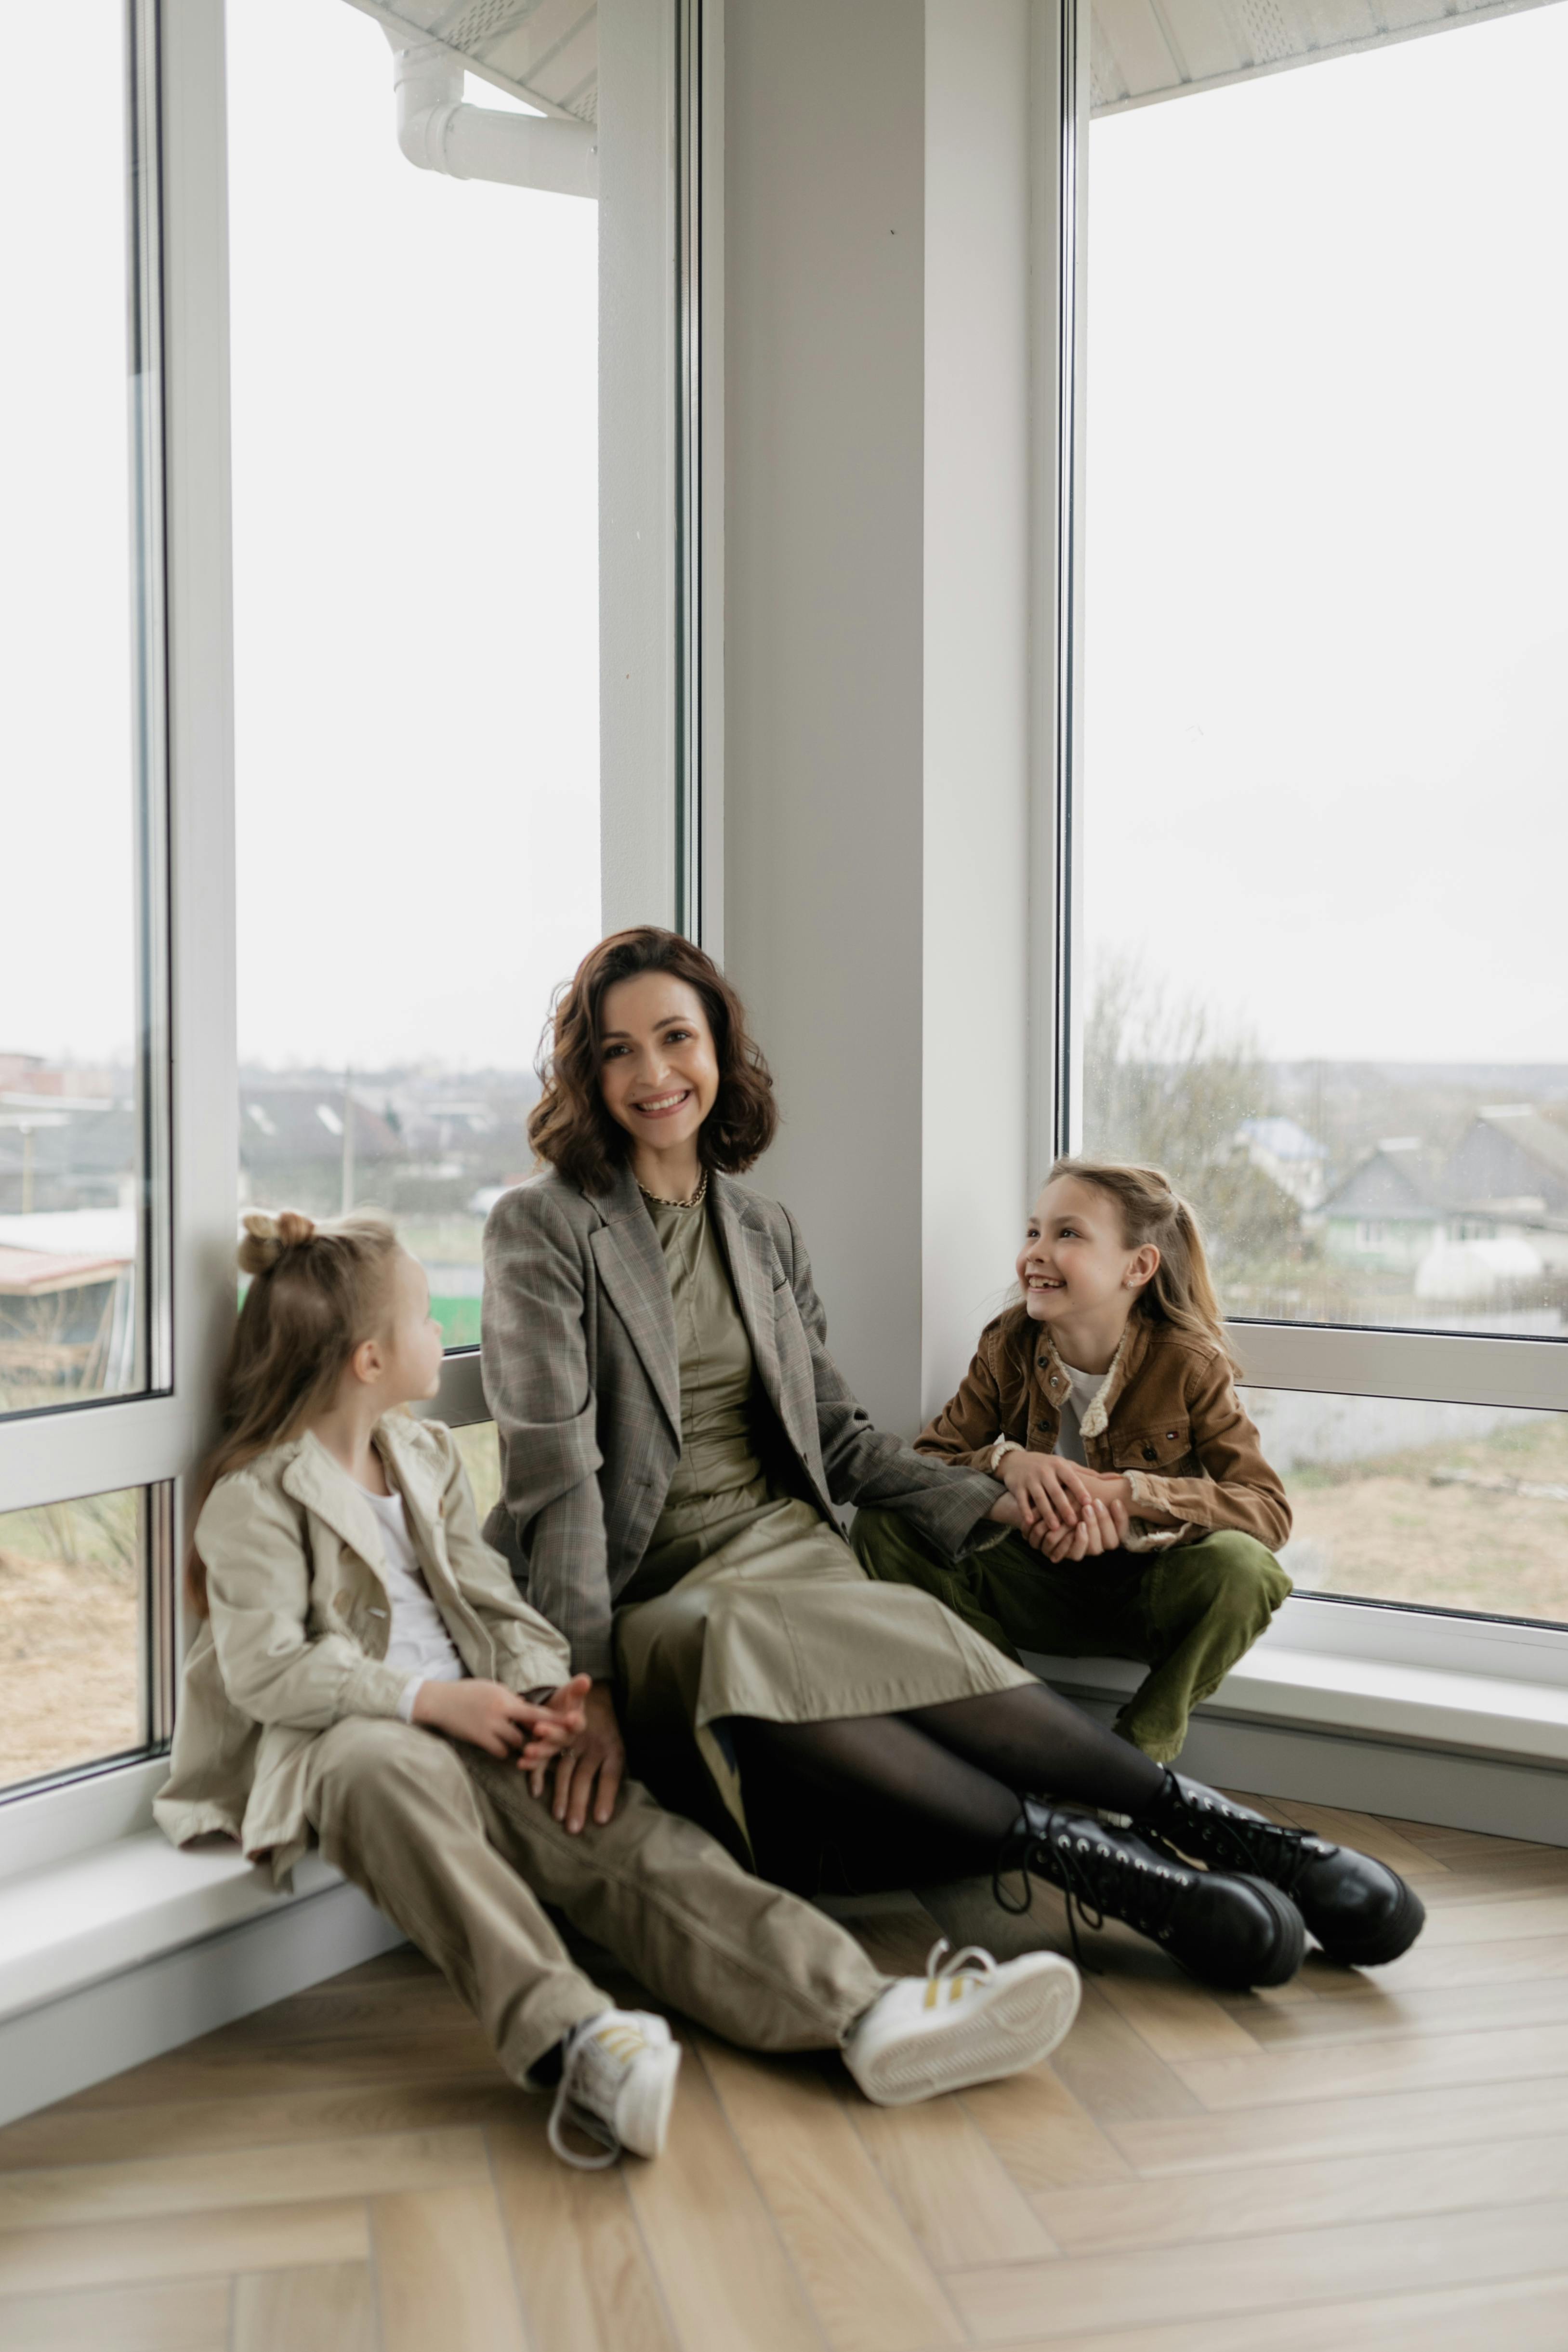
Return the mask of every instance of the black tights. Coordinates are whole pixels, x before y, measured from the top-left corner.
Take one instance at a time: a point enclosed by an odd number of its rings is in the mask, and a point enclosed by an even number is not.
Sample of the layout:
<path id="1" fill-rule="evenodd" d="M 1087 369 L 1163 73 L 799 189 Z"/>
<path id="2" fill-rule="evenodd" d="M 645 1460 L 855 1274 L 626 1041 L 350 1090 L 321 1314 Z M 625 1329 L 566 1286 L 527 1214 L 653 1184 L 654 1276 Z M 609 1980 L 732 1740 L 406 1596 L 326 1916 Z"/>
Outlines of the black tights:
<path id="1" fill-rule="evenodd" d="M 1149 1806 L 1163 1786 L 1163 1768 L 1040 1683 L 891 1715 L 790 1725 L 738 1717 L 731 1725 L 741 1770 L 747 1779 L 748 1821 L 756 1809 L 759 1859 L 771 1870 L 783 1845 L 790 1853 L 779 1874 L 797 1883 L 801 1876 L 799 1799 L 806 1790 L 834 1801 L 829 1822 L 842 1833 L 833 1842 L 861 1858 L 851 1873 L 862 1884 L 872 1874 L 896 1885 L 990 1868 L 998 1843 L 1018 1819 L 1020 1795 L 1040 1793 L 1134 1815 Z M 869 1851 L 881 1856 L 874 1874 L 864 1865 Z"/>

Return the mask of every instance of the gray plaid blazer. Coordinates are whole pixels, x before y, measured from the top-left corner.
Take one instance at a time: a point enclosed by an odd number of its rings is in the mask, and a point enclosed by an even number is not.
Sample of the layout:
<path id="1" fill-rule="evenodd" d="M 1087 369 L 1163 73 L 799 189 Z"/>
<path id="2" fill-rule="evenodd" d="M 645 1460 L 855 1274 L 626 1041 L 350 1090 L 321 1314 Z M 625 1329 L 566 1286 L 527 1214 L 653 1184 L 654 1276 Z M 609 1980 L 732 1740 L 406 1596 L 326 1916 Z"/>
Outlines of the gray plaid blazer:
<path id="1" fill-rule="evenodd" d="M 507 1192 L 491 1212 L 484 1237 L 483 1381 L 500 1441 L 503 1492 L 484 1532 L 508 1560 L 528 1601 L 568 1638 L 575 1670 L 607 1679 L 612 1671 L 612 1611 L 641 1563 L 681 1454 L 678 1345 L 668 1279 L 659 1239 L 630 1170 L 623 1167 L 610 1192 L 591 1199 L 551 1171 Z M 985 1473 L 940 1465 L 872 1426 L 826 1351 L 824 1317 L 798 1228 L 788 1209 L 724 1176 L 712 1177 L 708 1197 L 764 1389 L 807 1491 L 825 1515 L 845 1501 L 902 1509 L 944 1554 L 957 1557 L 1004 1488 Z"/>

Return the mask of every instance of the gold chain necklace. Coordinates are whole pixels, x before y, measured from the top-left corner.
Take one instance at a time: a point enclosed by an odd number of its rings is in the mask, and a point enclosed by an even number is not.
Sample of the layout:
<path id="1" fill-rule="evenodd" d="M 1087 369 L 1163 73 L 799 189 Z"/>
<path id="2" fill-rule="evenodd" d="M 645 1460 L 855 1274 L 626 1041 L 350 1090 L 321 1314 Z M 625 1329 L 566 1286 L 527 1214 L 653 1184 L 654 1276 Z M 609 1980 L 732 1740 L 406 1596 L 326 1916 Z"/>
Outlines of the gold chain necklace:
<path id="1" fill-rule="evenodd" d="M 705 1168 L 695 1192 L 687 1199 L 672 1199 L 658 1195 L 636 1179 L 640 1190 L 650 1204 L 684 1209 L 693 1209 L 701 1205 L 706 1198 L 708 1183 L 708 1172 Z"/>

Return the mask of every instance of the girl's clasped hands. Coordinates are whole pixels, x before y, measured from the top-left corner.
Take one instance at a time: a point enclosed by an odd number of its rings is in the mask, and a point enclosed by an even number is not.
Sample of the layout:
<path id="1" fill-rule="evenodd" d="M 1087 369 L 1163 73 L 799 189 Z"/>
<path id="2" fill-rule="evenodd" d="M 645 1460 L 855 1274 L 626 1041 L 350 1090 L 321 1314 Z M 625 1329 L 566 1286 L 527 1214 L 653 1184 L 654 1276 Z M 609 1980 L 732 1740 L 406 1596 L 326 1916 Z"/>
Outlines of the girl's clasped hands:
<path id="1" fill-rule="evenodd" d="M 1130 1526 L 1131 1483 L 1122 1475 L 1104 1475 L 1060 1456 L 1017 1448 L 1004 1454 L 996 1471 L 1019 1507 L 1021 1532 L 1030 1544 L 1053 1562 L 1101 1556 L 1123 1547 Z"/>

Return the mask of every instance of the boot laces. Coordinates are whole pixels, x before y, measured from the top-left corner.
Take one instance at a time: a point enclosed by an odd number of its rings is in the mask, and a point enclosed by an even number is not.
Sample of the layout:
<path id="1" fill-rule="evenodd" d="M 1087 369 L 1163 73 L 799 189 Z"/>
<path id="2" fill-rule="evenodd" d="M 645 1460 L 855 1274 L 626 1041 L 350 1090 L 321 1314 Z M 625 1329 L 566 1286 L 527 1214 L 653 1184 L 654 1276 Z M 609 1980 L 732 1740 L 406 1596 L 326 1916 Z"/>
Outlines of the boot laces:
<path id="1" fill-rule="evenodd" d="M 1307 1867 L 1337 1851 L 1298 1826 L 1279 1824 L 1261 1816 L 1250 1820 L 1237 1809 L 1184 1793 L 1183 1807 L 1189 1818 L 1196 1815 L 1209 1844 L 1210 1855 L 1222 1865 L 1264 1875 L 1289 1897 L 1293 1895 Z"/>
<path id="2" fill-rule="evenodd" d="M 1146 1864 L 1107 1840 L 1082 1813 L 1053 1805 L 1046 1812 L 1043 1829 L 1030 1840 L 1020 1865 L 1025 1893 L 1021 1903 L 1011 1900 L 1003 1890 L 1000 1860 L 993 1870 L 993 1896 L 1001 1909 L 1020 1916 L 1032 1907 L 1032 1872 L 1056 1885 L 1064 1896 L 1073 1959 L 1082 1973 L 1101 1973 L 1082 1954 L 1078 1922 L 1094 1931 L 1103 1931 L 1107 1912 L 1155 1940 L 1164 1940 L 1186 1867 Z"/>

